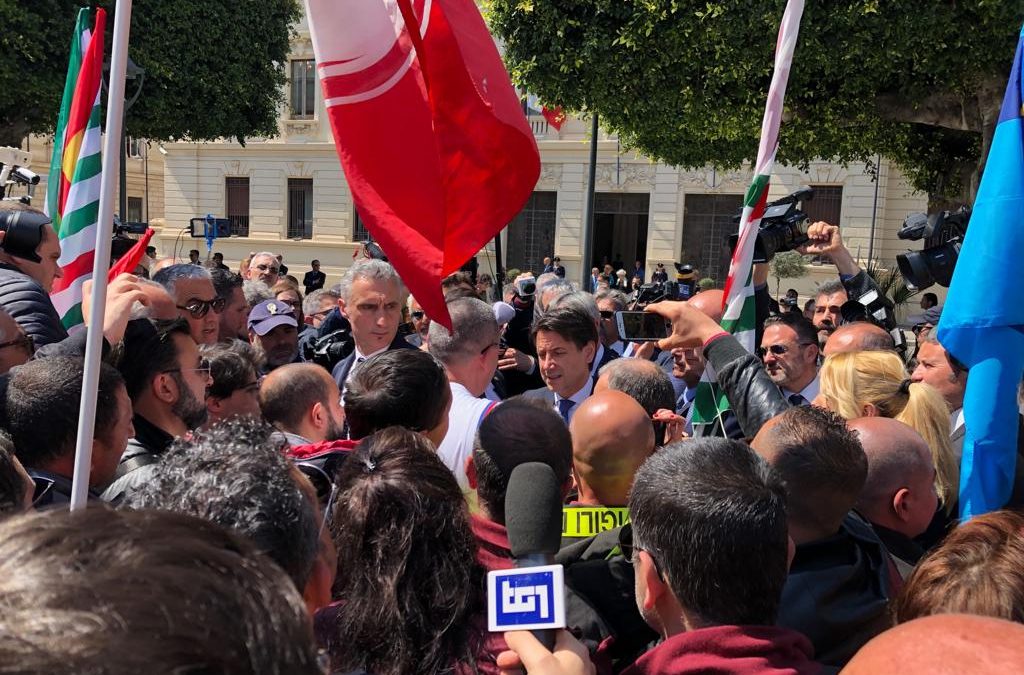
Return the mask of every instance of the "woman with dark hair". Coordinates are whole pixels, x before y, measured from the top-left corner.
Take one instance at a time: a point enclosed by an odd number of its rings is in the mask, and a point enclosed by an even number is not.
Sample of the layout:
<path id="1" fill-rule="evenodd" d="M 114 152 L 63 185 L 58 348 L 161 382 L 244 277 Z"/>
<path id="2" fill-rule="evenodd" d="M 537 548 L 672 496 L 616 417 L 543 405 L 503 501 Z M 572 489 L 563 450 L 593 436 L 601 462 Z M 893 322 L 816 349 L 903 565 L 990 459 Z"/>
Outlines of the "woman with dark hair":
<path id="1" fill-rule="evenodd" d="M 484 571 L 476 561 L 476 546 L 465 501 L 451 471 L 438 458 L 432 445 L 421 435 L 400 427 L 390 427 L 365 438 L 339 470 L 336 481 L 336 497 L 330 523 L 338 553 L 338 573 L 335 589 L 336 604 L 326 625 L 320 623 L 335 672 L 366 671 L 375 675 L 495 672 L 494 656 L 485 653 L 483 631 L 485 610 Z"/>

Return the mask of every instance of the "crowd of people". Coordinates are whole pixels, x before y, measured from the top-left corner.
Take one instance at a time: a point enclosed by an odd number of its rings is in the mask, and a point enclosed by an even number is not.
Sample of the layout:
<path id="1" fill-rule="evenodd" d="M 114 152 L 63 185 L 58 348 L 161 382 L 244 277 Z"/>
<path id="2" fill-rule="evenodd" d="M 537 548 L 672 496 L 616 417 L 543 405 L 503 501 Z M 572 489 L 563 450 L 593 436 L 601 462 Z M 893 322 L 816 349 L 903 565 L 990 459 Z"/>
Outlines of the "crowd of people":
<path id="1" fill-rule="evenodd" d="M 669 324 L 669 338 L 632 343 L 619 334 L 614 314 L 632 306 L 630 297 L 596 270 L 589 290 L 568 281 L 558 258 L 498 289 L 462 271 L 443 282 L 451 328 L 430 319 L 386 260 L 356 259 L 338 284 L 329 288 L 316 260 L 300 284 L 274 252 L 254 252 L 234 273 L 222 260 L 155 260 L 145 274 L 124 274 L 110 283 L 103 320 L 68 335 L 49 299 L 60 247 L 49 225 L 38 232 L 38 261 L 0 251 L 0 672 L 423 673 L 746 673 L 1013 672 L 1024 667 L 1024 517 L 1012 509 L 1024 501 L 1024 462 L 1006 510 L 957 522 L 967 369 L 942 348 L 928 319 L 910 351 L 875 321 L 844 322 L 841 307 L 874 290 L 833 225 L 814 223 L 807 251 L 834 261 L 838 278 L 820 287 L 808 314 L 787 296 L 772 304 L 765 265 L 755 267 L 756 354 L 721 328 L 723 296 L 717 289 L 646 306 Z M 547 466 L 562 504 L 559 562 L 565 571 L 567 625 L 550 650 L 529 633 L 487 631 L 486 573 L 515 566 L 508 526 L 523 505 L 507 496 L 517 467 Z M 90 329 L 104 333 L 86 509 L 69 513 L 87 335 Z"/>

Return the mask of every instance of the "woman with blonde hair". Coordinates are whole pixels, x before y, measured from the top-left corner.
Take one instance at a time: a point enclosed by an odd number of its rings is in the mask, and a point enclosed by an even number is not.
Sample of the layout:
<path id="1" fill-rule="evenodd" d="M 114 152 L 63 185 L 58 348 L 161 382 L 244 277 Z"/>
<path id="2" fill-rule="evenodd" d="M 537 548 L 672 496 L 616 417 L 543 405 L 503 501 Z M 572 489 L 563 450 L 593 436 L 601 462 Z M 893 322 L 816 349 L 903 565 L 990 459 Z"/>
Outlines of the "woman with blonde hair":
<path id="1" fill-rule="evenodd" d="M 820 395 L 816 402 L 848 420 L 860 417 L 879 416 L 895 419 L 908 425 L 921 435 L 931 450 L 936 470 L 936 490 L 947 513 L 956 504 L 959 485 L 959 468 L 949 440 L 949 411 L 942 396 L 930 385 L 911 382 L 902 360 L 892 351 L 861 351 L 835 354 L 827 358 L 820 372 Z"/>

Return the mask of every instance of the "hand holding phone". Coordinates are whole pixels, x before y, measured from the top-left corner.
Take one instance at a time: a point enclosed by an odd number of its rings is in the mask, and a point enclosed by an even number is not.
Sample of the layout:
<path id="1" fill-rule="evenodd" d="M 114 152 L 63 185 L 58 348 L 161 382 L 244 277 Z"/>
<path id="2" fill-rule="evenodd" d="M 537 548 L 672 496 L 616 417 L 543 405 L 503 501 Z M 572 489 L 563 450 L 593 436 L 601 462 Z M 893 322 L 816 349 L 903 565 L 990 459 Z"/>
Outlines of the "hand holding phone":
<path id="1" fill-rule="evenodd" d="M 658 314 L 642 311 L 620 311 L 615 313 L 615 318 L 620 338 L 624 341 L 631 342 L 648 342 L 657 341 L 668 337 L 668 326 L 664 318 Z"/>

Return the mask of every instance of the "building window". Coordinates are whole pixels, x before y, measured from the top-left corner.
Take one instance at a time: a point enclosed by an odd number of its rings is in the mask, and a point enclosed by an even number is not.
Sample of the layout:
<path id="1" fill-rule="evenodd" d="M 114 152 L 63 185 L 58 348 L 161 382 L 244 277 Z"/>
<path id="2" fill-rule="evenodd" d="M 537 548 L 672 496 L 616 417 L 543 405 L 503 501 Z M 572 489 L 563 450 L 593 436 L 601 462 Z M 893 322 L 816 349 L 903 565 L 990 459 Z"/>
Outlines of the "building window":
<path id="1" fill-rule="evenodd" d="M 821 185 L 810 185 L 814 190 L 813 199 L 802 202 L 801 207 L 808 217 L 808 224 L 821 221 L 840 226 L 843 186 Z M 823 256 L 814 256 L 811 260 L 812 264 L 830 263 L 830 258 Z"/>
<path id="2" fill-rule="evenodd" d="M 364 242 L 369 241 L 371 237 L 357 210 L 354 209 L 354 214 L 352 240 L 354 242 Z"/>
<path id="3" fill-rule="evenodd" d="M 250 190 L 248 177 L 227 177 L 225 181 L 226 193 L 226 216 L 231 224 L 231 235 L 246 237 L 249 233 Z"/>
<path id="4" fill-rule="evenodd" d="M 544 257 L 553 255 L 554 250 L 557 206 L 557 191 L 536 191 L 529 198 L 523 208 L 508 227 L 507 234 L 508 251 L 506 257 L 506 267 L 519 269 L 523 271 L 541 271 Z"/>
<path id="5" fill-rule="evenodd" d="M 127 199 L 127 210 L 126 217 L 128 222 L 143 222 L 143 198 L 139 197 L 133 197 L 129 196 Z"/>
<path id="6" fill-rule="evenodd" d="M 288 179 L 288 216 L 287 239 L 311 239 L 313 226 L 313 179 Z"/>
<path id="7" fill-rule="evenodd" d="M 306 60 L 292 60 L 291 65 L 291 119 L 312 119 L 315 113 L 316 89 L 316 72 L 314 59 Z"/>
<path id="8" fill-rule="evenodd" d="M 737 227 L 733 220 L 742 207 L 743 195 L 735 194 L 691 194 L 685 196 L 683 223 L 683 244 L 678 262 L 692 265 L 699 269 L 702 277 L 711 279 L 720 285 L 724 283 L 728 270 L 730 255 L 727 239 L 730 234 L 735 234 Z"/>
<path id="9" fill-rule="evenodd" d="M 135 137 L 128 136 L 125 138 L 126 156 L 130 158 L 145 158 L 147 143 L 144 139 L 140 139 Z"/>

